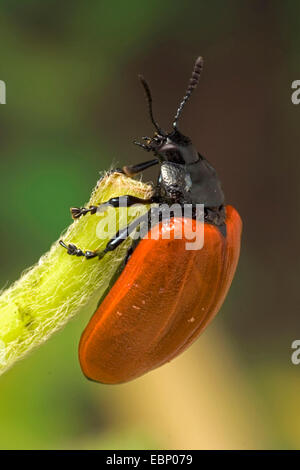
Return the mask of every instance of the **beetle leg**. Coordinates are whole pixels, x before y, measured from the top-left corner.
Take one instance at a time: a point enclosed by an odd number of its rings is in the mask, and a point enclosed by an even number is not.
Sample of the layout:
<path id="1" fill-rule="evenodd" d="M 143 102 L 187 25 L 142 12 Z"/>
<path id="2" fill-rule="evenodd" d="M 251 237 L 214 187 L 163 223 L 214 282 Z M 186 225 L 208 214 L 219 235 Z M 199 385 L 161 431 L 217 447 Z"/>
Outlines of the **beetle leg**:
<path id="1" fill-rule="evenodd" d="M 107 252 L 114 250 L 123 243 L 134 230 L 140 225 L 140 231 L 142 234 L 146 231 L 148 231 L 150 216 L 151 211 L 146 212 L 148 213 L 142 215 L 132 222 L 127 226 L 121 229 L 116 233 L 115 237 L 110 240 L 107 244 L 105 248 L 99 256 L 98 254 L 100 260 Z"/>
<path id="2" fill-rule="evenodd" d="M 83 215 L 83 216 L 90 212 L 91 214 L 95 214 L 97 212 L 101 212 L 105 211 L 108 206 L 111 206 L 115 208 L 124 207 L 129 207 L 136 204 L 150 204 L 156 202 L 154 197 L 148 199 L 144 199 L 129 195 L 123 195 L 125 196 L 116 197 L 112 198 L 106 202 L 103 203 L 98 206 L 91 206 L 88 208 L 83 207 L 79 208 L 74 207 L 70 209 L 73 219 L 76 219 Z"/>
<path id="3" fill-rule="evenodd" d="M 123 172 L 128 176 L 134 176 L 139 173 L 159 163 L 159 160 L 157 159 L 153 159 L 139 164 L 128 166 L 124 166 L 123 168 Z"/>
<path id="4" fill-rule="evenodd" d="M 87 258 L 85 259 L 91 259 L 99 255 L 97 251 L 87 251 L 85 252 L 78 248 L 73 244 L 66 245 L 61 239 L 59 242 L 61 246 L 65 248 L 66 249 L 68 254 L 70 255 L 79 256 L 77 257 L 83 256 Z"/>
<path id="5" fill-rule="evenodd" d="M 116 249 L 120 244 L 124 242 L 133 231 L 140 225 L 140 231 L 145 230 L 145 225 L 147 231 L 149 224 L 151 211 L 146 212 L 148 213 L 142 215 L 132 222 L 127 226 L 121 229 L 116 233 L 115 237 L 110 240 L 109 241 L 104 249 L 104 250 L 89 251 L 85 251 L 85 252 L 73 244 L 66 245 L 61 239 L 59 242 L 62 247 L 66 249 L 68 254 L 80 257 L 83 256 L 87 259 L 91 259 L 97 257 L 101 260 L 105 254 Z"/>
<path id="6" fill-rule="evenodd" d="M 76 219 L 82 216 L 83 214 L 83 216 L 90 212 L 91 214 L 95 214 L 97 212 L 98 206 L 91 206 L 88 208 L 82 207 L 80 208 L 76 207 L 72 207 L 70 210 L 71 214 L 73 219 Z"/>

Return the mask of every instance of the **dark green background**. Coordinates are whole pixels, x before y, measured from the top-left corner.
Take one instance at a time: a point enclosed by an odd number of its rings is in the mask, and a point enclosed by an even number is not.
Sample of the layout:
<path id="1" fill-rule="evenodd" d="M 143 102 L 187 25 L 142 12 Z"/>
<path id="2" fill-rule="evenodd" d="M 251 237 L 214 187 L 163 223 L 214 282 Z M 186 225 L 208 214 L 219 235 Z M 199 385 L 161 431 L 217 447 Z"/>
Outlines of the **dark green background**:
<path id="1" fill-rule="evenodd" d="M 291 342 L 300 337 L 298 289 L 299 191 L 299 127 L 300 108 L 291 104 L 291 82 L 300 78 L 300 5 L 298 1 L 225 0 L 195 1 L 52 1 L 10 1 L 0 1 L 0 77 L 7 85 L 7 105 L 0 105 L 1 285 L 7 286 L 44 253 L 70 222 L 69 207 L 86 202 L 100 171 L 118 164 L 133 163 L 146 159 L 147 155 L 132 145 L 133 139 L 152 132 L 142 91 L 135 76 L 142 71 L 153 89 L 155 112 L 162 126 L 168 128 L 184 90 L 196 55 L 204 55 L 205 65 L 201 85 L 186 108 L 181 124 L 183 130 L 218 170 L 228 202 L 239 210 L 244 223 L 241 259 L 234 283 L 221 313 L 202 338 L 185 355 L 197 370 L 197 379 L 188 375 L 188 383 L 181 377 L 180 358 L 169 366 L 135 382 L 115 388 L 87 382 L 81 374 L 77 360 L 77 346 L 81 332 L 89 318 L 78 317 L 46 344 L 0 378 L 0 448 L 145 448 L 182 447 L 207 448 L 216 447 L 300 448 L 299 404 L 300 368 L 291 364 Z M 198 410 L 201 422 L 186 442 L 182 421 L 189 410 L 174 403 L 180 395 L 185 406 Z M 224 375 L 220 385 L 213 386 L 208 405 L 202 400 L 210 364 L 213 371 L 218 366 Z M 211 362 L 210 356 L 200 354 L 201 340 L 219 348 L 217 337 L 225 341 L 225 355 Z M 243 423 L 230 418 L 237 394 L 242 399 Z M 149 395 L 143 395 L 156 377 L 168 377 L 169 370 L 173 374 Z M 197 431 L 214 428 L 217 432 L 206 439 Z M 258 432 L 253 413 L 259 417 L 263 432 Z M 155 178 L 155 172 L 148 172 L 143 179 Z M 174 404 L 172 416 L 165 410 Z M 223 368 L 224 360 L 234 371 Z M 233 381 L 236 373 L 240 378 L 238 384 Z M 188 416 L 183 425 L 190 427 Z M 200 414 L 208 406 L 206 415 Z"/>

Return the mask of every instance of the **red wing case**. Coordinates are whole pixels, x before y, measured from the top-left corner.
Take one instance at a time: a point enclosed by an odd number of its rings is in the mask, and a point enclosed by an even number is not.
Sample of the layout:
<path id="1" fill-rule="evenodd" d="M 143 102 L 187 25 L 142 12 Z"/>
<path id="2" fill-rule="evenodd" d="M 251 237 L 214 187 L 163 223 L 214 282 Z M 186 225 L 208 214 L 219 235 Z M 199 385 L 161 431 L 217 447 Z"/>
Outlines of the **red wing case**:
<path id="1" fill-rule="evenodd" d="M 216 226 L 190 219 L 174 218 L 170 224 L 163 222 L 152 229 L 152 238 L 141 240 L 120 276 L 91 319 L 82 335 L 79 347 L 79 359 L 83 373 L 90 379 L 107 384 L 115 384 L 129 381 L 171 360 L 183 351 L 196 339 L 218 312 L 225 298 L 231 284 L 239 258 L 242 223 L 239 215 L 233 207 L 226 206 L 226 218 L 227 236 L 223 236 Z M 193 231 L 204 229 L 204 244 L 201 250 L 186 250 L 186 244 L 191 242 L 190 238 L 174 239 L 175 230 L 186 228 L 188 222 Z M 162 239 L 166 230 L 171 234 L 171 239 Z"/>

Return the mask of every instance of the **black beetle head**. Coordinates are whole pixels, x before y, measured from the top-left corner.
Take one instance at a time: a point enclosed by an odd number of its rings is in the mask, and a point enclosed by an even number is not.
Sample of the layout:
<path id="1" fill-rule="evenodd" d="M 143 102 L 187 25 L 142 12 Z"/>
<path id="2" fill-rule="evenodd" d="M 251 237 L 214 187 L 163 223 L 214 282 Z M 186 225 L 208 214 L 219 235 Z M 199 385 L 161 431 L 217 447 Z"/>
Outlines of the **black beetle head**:
<path id="1" fill-rule="evenodd" d="M 143 142 L 133 142 L 149 152 L 152 151 L 160 161 L 167 161 L 179 164 L 191 164 L 198 160 L 198 153 L 189 138 L 185 136 L 178 130 L 177 125 L 178 120 L 185 105 L 199 81 L 200 75 L 203 65 L 203 61 L 202 57 L 198 57 L 195 63 L 186 93 L 177 110 L 173 124 L 173 132 L 167 133 L 162 130 L 154 118 L 152 107 L 152 98 L 149 86 L 143 77 L 140 74 L 139 78 L 144 88 L 148 103 L 150 118 L 152 123 L 155 127 L 156 131 L 153 137 L 142 137 Z"/>
<path id="2" fill-rule="evenodd" d="M 143 137 L 143 143 L 136 142 L 137 145 L 141 146 L 144 150 L 151 151 L 157 156 L 158 160 L 171 162 L 184 165 L 196 162 L 199 158 L 197 150 L 193 145 L 190 139 L 182 134 L 177 129 L 168 134 L 163 134 L 156 132 L 152 138 L 148 137 Z"/>

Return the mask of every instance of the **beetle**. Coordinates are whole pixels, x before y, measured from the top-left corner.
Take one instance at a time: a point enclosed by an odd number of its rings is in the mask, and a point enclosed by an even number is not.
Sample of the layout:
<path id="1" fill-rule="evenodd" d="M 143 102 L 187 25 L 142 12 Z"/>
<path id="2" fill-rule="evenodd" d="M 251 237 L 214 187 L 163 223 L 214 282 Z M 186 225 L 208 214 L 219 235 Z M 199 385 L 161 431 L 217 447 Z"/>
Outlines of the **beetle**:
<path id="1" fill-rule="evenodd" d="M 173 124 L 172 131 L 168 133 L 161 129 L 153 116 L 152 99 L 149 86 L 143 77 L 139 76 L 147 98 L 150 118 L 155 130 L 154 137 L 144 137 L 142 142 L 134 142 L 143 149 L 154 154 L 154 159 L 136 165 L 123 167 L 120 171 L 130 177 L 156 164 L 160 165 L 159 178 L 150 199 L 142 199 L 128 195 L 112 198 L 102 205 L 70 209 L 74 219 L 91 214 L 110 205 L 114 207 L 131 206 L 135 204 L 149 204 L 159 209 L 163 204 L 170 208 L 175 203 L 181 207 L 191 205 L 193 209 L 199 204 L 204 204 L 204 220 L 198 220 L 196 210 L 189 217 L 173 214 L 167 221 L 162 215 L 153 226 L 150 222 L 154 212 L 148 211 L 146 229 L 138 241 L 133 243 L 122 271 L 88 323 L 81 337 L 79 348 L 79 360 L 84 375 L 94 381 L 110 384 L 124 383 L 168 362 L 191 345 L 218 312 L 230 287 L 239 258 L 242 223 L 238 212 L 230 205 L 225 206 L 223 190 L 215 170 L 197 150 L 190 139 L 178 130 L 178 120 L 185 105 L 198 84 L 203 64 L 203 57 L 197 57 L 186 93 L 178 108 Z M 60 243 L 70 255 L 83 256 L 87 259 L 102 258 L 108 252 L 116 249 L 142 222 L 138 217 L 126 227 L 119 230 L 102 251 L 84 251 L 73 244 L 66 245 L 61 239 Z M 181 239 L 175 236 L 176 230 L 186 228 L 187 222 L 191 223 L 188 231 L 196 233 L 202 229 L 204 233 L 204 243 L 201 249 L 187 251 L 186 243 L 190 238 L 190 233 L 185 232 Z M 169 232 L 169 239 L 164 236 Z"/>

